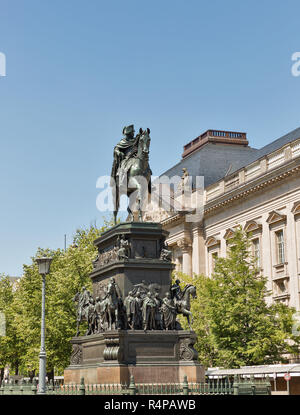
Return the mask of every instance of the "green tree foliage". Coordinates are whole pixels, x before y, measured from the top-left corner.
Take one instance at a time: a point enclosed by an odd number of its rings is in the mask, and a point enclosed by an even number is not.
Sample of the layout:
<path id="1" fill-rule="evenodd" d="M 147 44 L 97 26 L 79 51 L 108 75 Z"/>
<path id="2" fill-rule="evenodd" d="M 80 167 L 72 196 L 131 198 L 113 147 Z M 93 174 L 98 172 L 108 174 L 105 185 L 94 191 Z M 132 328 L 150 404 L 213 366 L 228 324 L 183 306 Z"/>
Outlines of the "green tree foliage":
<path id="1" fill-rule="evenodd" d="M 5 366 L 9 365 L 14 371 L 18 373 L 20 359 L 22 352 L 22 344 L 20 340 L 17 336 L 13 326 L 13 322 L 14 314 L 12 305 L 13 301 L 14 293 L 17 287 L 17 281 L 15 286 L 6 275 L 0 275 L 0 312 L 1 312 L 4 324 L 4 332 L 0 334 L 0 366 L 2 374 Z"/>
<path id="2" fill-rule="evenodd" d="M 269 364 L 284 361 L 284 353 L 295 353 L 299 348 L 299 338 L 292 335 L 293 315 L 295 310 L 280 303 L 268 304 L 265 299 L 270 294 L 267 289 L 267 279 L 259 274 L 254 258 L 250 254 L 250 241 L 246 233 L 238 227 L 233 238 L 229 242 L 227 257 L 216 259 L 215 271 L 212 277 L 196 276 L 193 280 L 181 274 L 181 279 L 196 285 L 198 299 L 192 302 L 192 311 L 195 317 L 194 328 L 198 336 L 198 342 L 196 346 L 200 354 L 200 360 L 208 366 L 220 366 L 231 368 L 247 365 Z"/>
<path id="3" fill-rule="evenodd" d="M 95 226 L 91 226 L 87 229 L 80 229 L 76 231 L 73 244 L 65 251 L 58 249 L 53 251 L 39 249 L 29 265 L 24 265 L 24 274 L 19 283 L 18 288 L 13 296 L 11 307 L 13 320 L 13 328 L 22 345 L 21 367 L 23 374 L 32 371 L 38 372 L 39 362 L 41 311 L 41 280 L 35 258 L 45 255 L 52 255 L 51 273 L 46 278 L 46 335 L 47 371 L 51 372 L 55 368 L 56 373 L 62 373 L 64 368 L 69 364 L 71 350 L 70 339 L 76 334 L 76 305 L 73 300 L 76 293 L 84 286 L 91 290 L 92 285 L 89 276 L 92 270 L 92 262 L 95 258 L 97 251 L 93 243 L 107 228 L 109 224 L 105 223 L 103 227 L 99 229 Z"/>

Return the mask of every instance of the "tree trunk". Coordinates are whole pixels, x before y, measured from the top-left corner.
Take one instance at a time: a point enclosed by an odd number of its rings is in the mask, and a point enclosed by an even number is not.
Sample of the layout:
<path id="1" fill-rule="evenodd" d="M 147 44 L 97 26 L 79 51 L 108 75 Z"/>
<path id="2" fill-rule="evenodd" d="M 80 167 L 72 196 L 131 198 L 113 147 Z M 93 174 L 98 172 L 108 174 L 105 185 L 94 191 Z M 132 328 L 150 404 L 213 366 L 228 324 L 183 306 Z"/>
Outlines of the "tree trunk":
<path id="1" fill-rule="evenodd" d="M 28 372 L 29 379 L 30 377 L 30 381 L 32 384 L 33 379 L 35 376 L 35 369 Z"/>
<path id="2" fill-rule="evenodd" d="M 48 383 L 52 382 L 50 383 L 54 382 L 54 368 L 51 368 L 50 371 L 47 371 L 46 375 L 48 379 Z"/>
<path id="3" fill-rule="evenodd" d="M 0 385 L 4 379 L 4 367 L 1 367 L 0 370 Z"/>
<path id="4" fill-rule="evenodd" d="M 15 363 L 15 375 L 19 375 L 19 362 L 18 359 Z"/>

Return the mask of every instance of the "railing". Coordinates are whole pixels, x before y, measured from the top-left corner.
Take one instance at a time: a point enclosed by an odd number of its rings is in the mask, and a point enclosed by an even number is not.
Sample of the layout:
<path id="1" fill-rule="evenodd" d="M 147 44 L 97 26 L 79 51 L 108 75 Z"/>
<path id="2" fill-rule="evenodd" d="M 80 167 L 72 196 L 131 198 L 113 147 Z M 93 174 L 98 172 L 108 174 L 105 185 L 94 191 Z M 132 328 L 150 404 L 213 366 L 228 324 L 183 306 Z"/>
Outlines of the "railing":
<path id="1" fill-rule="evenodd" d="M 234 174 L 230 180 L 230 182 L 234 183 L 234 186 L 228 186 L 228 181 L 225 185 L 225 190 L 221 184 L 223 182 L 224 184 L 224 178 L 221 180 L 208 186 L 204 191 L 205 195 L 206 201 L 207 202 L 222 195 L 231 189 L 247 182 L 264 174 L 274 168 L 277 167 L 287 161 L 297 157 L 300 155 L 300 140 L 299 140 L 291 145 L 291 151 L 290 156 L 286 159 L 286 147 L 284 147 L 271 153 L 267 155 L 262 159 L 258 160 L 252 164 L 247 166 L 243 169 L 239 170 Z M 240 180 L 239 173 L 244 170 L 244 180 Z M 261 164 L 264 160 L 266 164 L 266 168 L 262 170 Z"/>
<path id="2" fill-rule="evenodd" d="M 49 383 L 47 386 L 47 395 L 155 395 L 250 395 L 271 395 L 271 386 L 268 378 L 261 380 L 256 380 L 252 377 L 249 379 L 241 379 L 236 376 L 232 382 L 228 377 L 221 379 L 211 379 L 204 383 L 188 383 L 187 377 L 185 376 L 183 383 L 161 383 L 135 384 L 134 377 L 131 376 L 129 385 L 123 384 L 85 384 L 83 377 L 80 384 L 69 384 Z M 0 387 L 0 395 L 36 395 L 39 390 L 35 379 L 32 383 L 23 380 L 19 384 L 12 381 L 8 384 L 1 383 Z"/>
<path id="3" fill-rule="evenodd" d="M 247 138 L 246 133 L 242 132 L 238 132 L 219 130 L 207 130 L 199 136 L 194 139 L 185 145 L 184 146 L 184 153 L 189 149 L 194 146 L 198 143 L 206 138 L 212 137 L 221 138 L 225 138 L 243 140 L 247 141 Z"/>

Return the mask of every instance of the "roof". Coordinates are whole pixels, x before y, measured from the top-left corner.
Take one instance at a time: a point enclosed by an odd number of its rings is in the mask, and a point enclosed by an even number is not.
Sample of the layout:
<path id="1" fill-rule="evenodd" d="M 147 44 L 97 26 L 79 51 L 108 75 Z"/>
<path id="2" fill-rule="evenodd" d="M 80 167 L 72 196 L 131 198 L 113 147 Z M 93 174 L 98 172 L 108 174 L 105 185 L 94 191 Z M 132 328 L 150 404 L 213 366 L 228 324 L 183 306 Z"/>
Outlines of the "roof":
<path id="1" fill-rule="evenodd" d="M 242 161 L 235 166 L 235 170 L 234 168 L 230 173 L 232 173 L 261 158 L 283 147 L 283 146 L 288 144 L 300 138 L 300 127 L 298 127 L 298 128 L 279 138 L 252 153 L 252 155 L 249 154 L 249 158 L 246 163 Z"/>
<path id="2" fill-rule="evenodd" d="M 278 364 L 270 365 L 250 366 L 246 366 L 236 369 L 212 368 L 208 368 L 205 375 L 212 376 L 219 376 L 242 375 L 271 375 L 275 374 L 280 377 L 284 376 L 285 373 L 289 372 L 293 376 L 300 376 L 300 364 L 295 363 L 293 364 Z"/>
<path id="3" fill-rule="evenodd" d="M 252 155 L 257 150 L 247 146 L 232 145 L 224 144 L 216 144 L 208 142 L 201 148 L 183 159 L 178 163 L 160 175 L 160 177 L 165 175 L 170 178 L 176 176 L 182 177 L 182 169 L 186 168 L 190 176 L 193 176 L 193 185 L 195 185 L 195 178 L 198 176 L 204 176 L 204 185 L 205 187 L 219 180 L 231 171 L 233 166 L 242 161 L 246 163 Z"/>
<path id="4" fill-rule="evenodd" d="M 216 182 L 261 158 L 273 152 L 287 144 L 294 141 L 300 137 L 300 127 L 294 130 L 259 149 L 254 148 L 247 146 L 232 145 L 224 144 L 216 144 L 208 142 L 203 146 L 183 159 L 178 163 L 159 176 L 167 175 L 170 178 L 174 176 L 182 177 L 182 168 L 187 168 L 188 173 L 195 180 L 195 176 L 204 176 L 204 188 Z"/>

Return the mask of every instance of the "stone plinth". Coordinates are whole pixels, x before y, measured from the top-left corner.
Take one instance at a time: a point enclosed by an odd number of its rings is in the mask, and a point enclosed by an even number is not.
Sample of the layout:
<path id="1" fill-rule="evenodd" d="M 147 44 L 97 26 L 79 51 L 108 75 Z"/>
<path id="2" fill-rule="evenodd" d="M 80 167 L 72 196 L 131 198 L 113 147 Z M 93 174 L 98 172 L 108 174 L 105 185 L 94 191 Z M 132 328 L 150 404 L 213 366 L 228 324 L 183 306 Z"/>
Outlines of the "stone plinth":
<path id="1" fill-rule="evenodd" d="M 135 284 L 140 283 L 144 279 L 148 285 L 151 283 L 160 285 L 160 293 L 163 297 L 167 291 L 169 291 L 171 279 L 171 272 L 175 266 L 170 262 L 159 259 L 162 244 L 169 233 L 163 230 L 161 224 L 156 223 L 126 222 L 115 226 L 106 232 L 94 242 L 98 249 L 98 258 L 94 263 L 94 270 L 90 275 L 93 282 L 93 293 L 95 297 L 101 293 L 101 285 L 108 283 L 110 277 L 114 277 L 124 299 Z M 129 245 L 128 259 L 119 259 L 114 248 L 118 243 L 118 238 L 124 237 Z"/>
<path id="2" fill-rule="evenodd" d="M 92 334 L 87 336 L 75 337 L 71 340 L 73 351 L 71 359 L 71 365 L 64 371 L 65 383 L 79 383 L 82 376 L 86 383 L 128 383 L 132 373 L 137 383 L 170 382 L 182 382 L 186 374 L 190 382 L 204 381 L 204 370 L 197 360 L 197 353 L 193 346 L 196 341 L 196 336 L 194 332 L 179 330 L 151 330 L 147 331 L 128 329 L 127 323 L 122 325 L 114 324 L 101 327 L 97 334 Z M 133 296 L 144 287 L 142 292 L 153 296 L 157 295 L 162 299 L 170 292 L 171 280 L 171 272 L 174 266 L 164 251 L 168 251 L 164 243 L 168 233 L 162 229 L 161 224 L 155 223 L 128 222 L 115 225 L 94 242 L 98 249 L 98 256 L 93 263 L 94 269 L 90 276 L 93 283 L 93 297 L 105 303 L 107 290 L 112 276 L 118 288 L 118 297 L 123 306 L 130 290 Z M 139 328 L 149 327 L 141 324 Z M 107 330 L 111 328 L 117 330 Z M 176 328 L 180 327 L 179 323 Z"/>
<path id="3" fill-rule="evenodd" d="M 204 367 L 197 362 L 197 353 L 193 346 L 196 340 L 195 332 L 181 330 L 167 331 L 158 330 L 146 332 L 139 330 L 116 330 L 98 334 L 72 339 L 73 351 L 71 364 L 65 371 L 65 383 L 79 383 L 81 377 L 85 378 L 85 383 L 129 383 L 130 375 L 134 375 L 136 383 L 172 383 L 182 382 L 185 374 L 190 382 L 199 382 L 204 381 Z"/>

